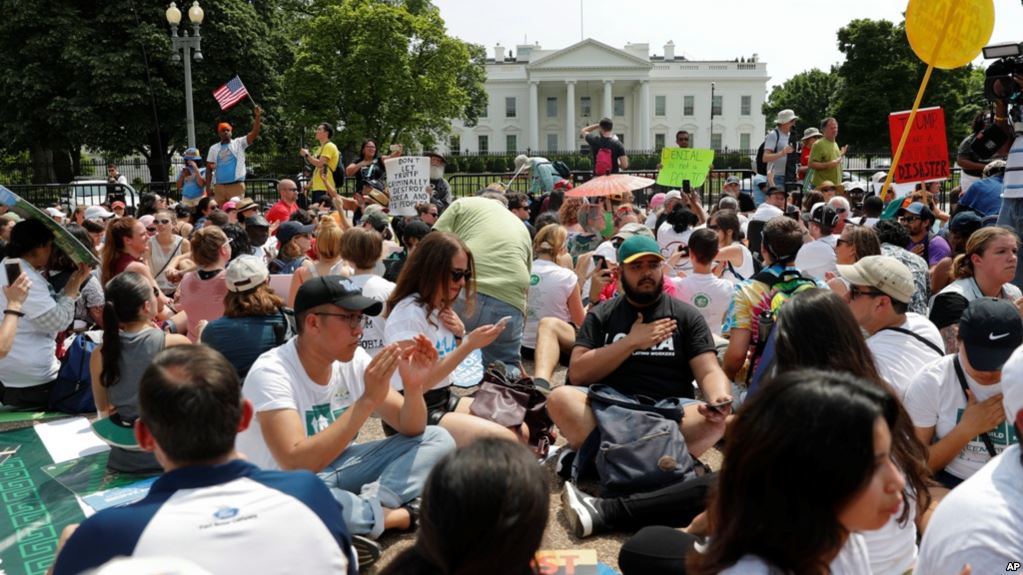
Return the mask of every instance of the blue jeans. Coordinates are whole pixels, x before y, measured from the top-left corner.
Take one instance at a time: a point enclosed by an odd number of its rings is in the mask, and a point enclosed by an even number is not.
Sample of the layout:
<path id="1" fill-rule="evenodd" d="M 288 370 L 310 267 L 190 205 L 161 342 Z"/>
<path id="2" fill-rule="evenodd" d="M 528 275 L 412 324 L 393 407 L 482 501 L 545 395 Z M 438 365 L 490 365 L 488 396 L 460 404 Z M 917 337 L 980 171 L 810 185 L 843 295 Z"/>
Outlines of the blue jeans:
<path id="1" fill-rule="evenodd" d="M 1008 226 L 1018 233 L 1023 229 L 1023 198 L 1002 198 L 1002 202 L 997 221 L 997 225 L 1002 226 Z M 1016 274 L 1012 282 L 1016 287 L 1023 287 L 1023 258 L 1019 258 L 1017 262 Z"/>
<path id="2" fill-rule="evenodd" d="M 480 326 L 497 323 L 502 317 L 508 316 L 512 318 L 497 339 L 488 346 L 482 349 L 483 365 L 487 366 L 494 361 L 500 361 L 508 365 L 517 367 L 522 359 L 520 353 L 522 334 L 524 327 L 524 315 L 521 310 L 501 300 L 478 292 L 472 317 L 466 317 L 463 298 L 456 301 L 455 310 L 464 322 L 467 333 Z"/>
<path id="3" fill-rule="evenodd" d="M 395 509 L 419 496 L 429 473 L 440 459 L 455 449 L 455 442 L 446 430 L 435 426 L 427 426 L 423 434 L 415 436 L 394 435 L 386 439 L 351 445 L 335 460 L 324 468 L 318 475 L 326 484 L 334 496 L 343 505 L 343 517 L 350 532 L 354 534 L 367 534 L 374 539 L 384 531 L 383 508 Z"/>

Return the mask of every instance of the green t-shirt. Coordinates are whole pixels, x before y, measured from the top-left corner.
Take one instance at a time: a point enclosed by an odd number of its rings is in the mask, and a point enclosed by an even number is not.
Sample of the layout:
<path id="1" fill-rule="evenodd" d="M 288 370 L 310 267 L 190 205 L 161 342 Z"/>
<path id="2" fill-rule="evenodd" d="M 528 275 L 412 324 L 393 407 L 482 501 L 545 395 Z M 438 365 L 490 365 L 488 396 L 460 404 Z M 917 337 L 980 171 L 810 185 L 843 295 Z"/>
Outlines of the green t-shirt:
<path id="1" fill-rule="evenodd" d="M 827 140 L 823 138 L 815 143 L 811 150 L 809 162 L 830 162 L 839 158 L 841 153 L 840 149 L 836 142 Z M 827 180 L 836 184 L 841 183 L 842 179 L 841 174 L 841 165 L 839 164 L 827 169 L 819 169 L 814 171 L 814 175 L 812 183 L 815 187 Z"/>
<path id="2" fill-rule="evenodd" d="M 478 292 L 495 298 L 518 308 L 525 313 L 530 280 L 532 257 L 532 246 L 528 230 L 521 220 L 499 202 L 488 198 L 474 197 L 460 199 L 447 208 L 435 224 L 433 229 L 454 233 L 464 241 L 473 255 L 476 273 L 475 277 Z"/>
<path id="3" fill-rule="evenodd" d="M 319 158 L 327 159 L 327 178 L 330 183 L 336 187 L 336 183 L 333 178 L 333 170 L 337 168 L 338 163 L 340 159 L 340 154 L 336 145 L 329 141 L 317 150 L 315 155 Z M 326 186 L 321 177 L 321 169 L 314 170 L 310 185 L 310 190 L 315 191 L 326 191 Z"/>

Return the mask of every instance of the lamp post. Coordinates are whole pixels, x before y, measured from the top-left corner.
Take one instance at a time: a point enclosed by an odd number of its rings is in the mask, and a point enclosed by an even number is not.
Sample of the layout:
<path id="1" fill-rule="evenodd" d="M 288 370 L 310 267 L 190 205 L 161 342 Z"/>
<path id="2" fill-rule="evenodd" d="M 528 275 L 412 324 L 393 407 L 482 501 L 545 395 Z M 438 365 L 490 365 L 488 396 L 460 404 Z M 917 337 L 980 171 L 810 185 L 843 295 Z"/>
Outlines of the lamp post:
<path id="1" fill-rule="evenodd" d="M 709 143 L 708 147 L 711 148 L 713 147 L 713 122 L 715 114 L 714 113 L 715 84 L 715 82 L 711 82 L 711 95 L 710 118 Z"/>
<path id="2" fill-rule="evenodd" d="M 166 18 L 171 30 L 172 48 L 174 52 L 171 59 L 176 62 L 182 60 L 179 51 L 183 52 L 184 56 L 183 61 L 184 66 L 186 115 L 188 147 L 196 147 L 191 77 L 191 60 L 202 62 L 200 27 L 204 17 L 204 13 L 197 0 L 194 0 L 188 11 L 188 16 L 192 26 L 191 34 L 186 30 L 182 30 L 182 34 L 178 35 L 178 27 L 181 21 L 181 12 L 173 1 L 166 11 Z"/>

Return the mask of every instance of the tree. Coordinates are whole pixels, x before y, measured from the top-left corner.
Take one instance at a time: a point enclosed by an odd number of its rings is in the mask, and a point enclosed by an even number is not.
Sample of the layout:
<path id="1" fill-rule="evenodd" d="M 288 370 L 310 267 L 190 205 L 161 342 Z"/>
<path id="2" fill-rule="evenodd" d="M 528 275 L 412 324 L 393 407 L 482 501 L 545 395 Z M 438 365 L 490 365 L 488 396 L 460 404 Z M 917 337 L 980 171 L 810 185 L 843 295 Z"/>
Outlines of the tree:
<path id="1" fill-rule="evenodd" d="M 770 123 L 782 109 L 792 109 L 800 118 L 797 123 L 800 128 L 817 127 L 824 118 L 829 116 L 840 85 L 839 77 L 833 70 L 828 73 L 815 68 L 808 71 L 797 74 L 780 85 L 773 88 L 762 110 Z"/>
<path id="2" fill-rule="evenodd" d="M 888 113 L 911 109 L 926 67 L 910 49 L 903 24 L 896 25 L 884 20 L 857 19 L 838 31 L 838 47 L 847 59 L 836 69 L 843 86 L 834 103 L 834 115 L 840 122 L 839 142 L 850 144 L 851 151 L 889 149 Z M 950 148 L 955 146 L 969 128 L 954 121 L 957 113 L 969 100 L 971 66 L 949 70 L 934 70 L 920 107 L 940 106 L 945 110 L 947 134 Z"/>
<path id="3" fill-rule="evenodd" d="M 334 122 L 345 128 L 334 140 L 346 150 L 356 149 L 363 138 L 373 138 L 380 144 L 394 142 L 432 147 L 440 135 L 449 131 L 451 119 L 461 118 L 468 123 L 474 122 L 486 103 L 484 49 L 448 36 L 438 10 L 425 1 L 408 2 L 361 0 L 336 0 L 322 4 L 317 14 L 302 23 L 296 58 L 286 77 L 289 88 L 288 112 L 295 122 L 306 126 L 323 121 Z"/>

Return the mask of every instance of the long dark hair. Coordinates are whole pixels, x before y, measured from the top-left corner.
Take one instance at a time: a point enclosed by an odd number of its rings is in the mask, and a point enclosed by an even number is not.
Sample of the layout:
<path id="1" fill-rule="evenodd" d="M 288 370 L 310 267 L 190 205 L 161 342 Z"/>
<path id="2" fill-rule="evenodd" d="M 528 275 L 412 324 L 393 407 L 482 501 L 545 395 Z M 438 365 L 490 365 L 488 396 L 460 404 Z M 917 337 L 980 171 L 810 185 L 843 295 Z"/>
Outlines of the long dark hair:
<path id="1" fill-rule="evenodd" d="M 698 217 L 681 203 L 674 206 L 671 212 L 667 215 L 666 220 L 672 227 L 674 232 L 680 234 L 691 227 L 695 226 L 698 221 Z"/>
<path id="2" fill-rule="evenodd" d="M 748 554 L 754 554 L 784 573 L 821 574 L 829 573 L 828 563 L 840 550 L 850 534 L 837 518 L 841 511 L 869 482 L 875 466 L 874 429 L 879 416 L 891 427 L 897 418 L 897 400 L 878 386 L 849 374 L 813 370 L 793 370 L 781 374 L 742 407 L 727 430 L 723 464 L 708 511 L 714 534 L 705 552 L 688 554 L 688 572 L 700 575 L 716 574 Z"/>
<path id="3" fill-rule="evenodd" d="M 105 284 L 115 276 L 114 266 L 124 251 L 125 240 L 133 235 L 135 226 L 138 220 L 133 217 L 125 217 L 112 220 L 107 226 L 102 254 L 101 267 L 101 282 Z"/>
<path id="4" fill-rule="evenodd" d="M 890 386 L 879 374 L 872 354 L 850 309 L 840 296 L 827 289 L 814 288 L 798 293 L 781 307 L 778 318 L 777 363 L 780 371 L 804 368 L 813 368 L 855 375 L 874 384 L 893 396 L 898 397 Z M 928 480 L 931 474 L 927 465 L 927 449 L 916 437 L 912 421 L 901 403 L 896 399 L 897 416 L 891 428 L 893 459 L 905 475 L 907 488 L 913 492 L 904 493 L 904 500 L 908 502 L 912 496 L 917 502 L 917 515 L 922 515 L 930 503 Z M 909 505 L 905 505 L 899 520 L 903 525 L 911 518 Z M 820 345 L 827 340 L 828 346 Z"/>
<path id="5" fill-rule="evenodd" d="M 424 238 L 408 258 L 400 273 L 394 289 L 387 302 L 387 315 L 393 310 L 399 302 L 413 294 L 418 294 L 417 303 L 426 306 L 426 317 L 430 317 L 435 309 L 434 302 L 439 294 L 443 295 L 444 307 L 454 302 L 448 301 L 447 289 L 452 279 L 453 259 L 459 250 L 465 251 L 468 259 L 468 268 L 473 277 L 467 280 L 464 286 L 467 312 L 471 313 L 476 291 L 474 258 L 470 250 L 458 236 L 452 233 L 433 231 Z"/>
<path id="6" fill-rule="evenodd" d="M 433 469 L 422 492 L 421 525 L 415 545 L 403 552 L 382 571 L 381 575 L 469 574 L 522 575 L 534 573 L 532 560 L 541 543 L 549 512 L 549 486 L 541 468 L 525 446 L 507 440 L 488 438 L 480 439 L 442 459 Z"/>
<path id="7" fill-rule="evenodd" d="M 195 206 L 190 217 L 190 223 L 195 225 L 201 218 L 206 217 L 204 213 L 213 199 L 212 197 L 207 196 L 200 199 Z"/>
<path id="8" fill-rule="evenodd" d="M 711 215 L 710 218 L 718 228 L 719 230 L 724 231 L 731 232 L 729 238 L 731 243 L 737 242 L 742 240 L 743 236 L 739 219 L 735 210 L 729 209 L 722 209 Z"/>
<path id="9" fill-rule="evenodd" d="M 120 376 L 119 369 L 119 361 L 121 353 L 120 336 L 120 328 L 122 324 L 138 321 L 142 316 L 142 306 L 154 296 L 154 286 L 147 278 L 135 272 L 125 272 L 116 276 L 107 283 L 104 288 L 103 329 L 101 384 L 105 387 L 110 387 L 118 382 Z"/>

